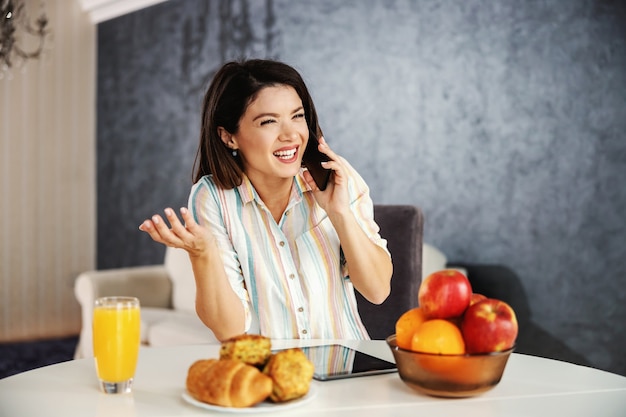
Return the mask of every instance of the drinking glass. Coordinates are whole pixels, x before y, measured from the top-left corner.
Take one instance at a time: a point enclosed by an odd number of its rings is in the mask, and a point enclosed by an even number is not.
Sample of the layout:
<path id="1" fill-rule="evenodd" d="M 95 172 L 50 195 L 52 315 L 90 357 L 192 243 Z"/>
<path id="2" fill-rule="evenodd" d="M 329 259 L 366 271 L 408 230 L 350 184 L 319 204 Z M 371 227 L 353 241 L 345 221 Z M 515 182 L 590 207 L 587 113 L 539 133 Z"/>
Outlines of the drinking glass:
<path id="1" fill-rule="evenodd" d="M 106 393 L 126 393 L 131 392 L 139 351 L 140 339 L 140 307 L 139 300 L 134 297 L 102 297 L 95 300 L 93 319 L 93 347 L 97 374 L 102 391 Z"/>

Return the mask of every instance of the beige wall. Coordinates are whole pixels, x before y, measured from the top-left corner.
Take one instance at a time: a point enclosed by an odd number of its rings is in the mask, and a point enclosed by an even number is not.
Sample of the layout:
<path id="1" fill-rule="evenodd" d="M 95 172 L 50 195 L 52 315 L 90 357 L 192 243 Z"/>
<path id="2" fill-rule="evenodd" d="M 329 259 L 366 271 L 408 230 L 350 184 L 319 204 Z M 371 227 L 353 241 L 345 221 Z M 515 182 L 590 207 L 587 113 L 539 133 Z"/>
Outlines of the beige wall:
<path id="1" fill-rule="evenodd" d="M 0 341 L 22 340 L 78 334 L 80 326 L 80 311 L 73 294 L 73 280 L 82 271 L 94 268 L 96 219 L 95 200 L 95 53 L 96 29 L 75 0 L 46 0 L 45 5 L 52 32 L 44 59 L 28 61 L 22 71 L 14 70 L 10 79 L 6 76 L 0 80 Z M 27 0 L 28 6 L 37 9 L 39 2 Z"/>

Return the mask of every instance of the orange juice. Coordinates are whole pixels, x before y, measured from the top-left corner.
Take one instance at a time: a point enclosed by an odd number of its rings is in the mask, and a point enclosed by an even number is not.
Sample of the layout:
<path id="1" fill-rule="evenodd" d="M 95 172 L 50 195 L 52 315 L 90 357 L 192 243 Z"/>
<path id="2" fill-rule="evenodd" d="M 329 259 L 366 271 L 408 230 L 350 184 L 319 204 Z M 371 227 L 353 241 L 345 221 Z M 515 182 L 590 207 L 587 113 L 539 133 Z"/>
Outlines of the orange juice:
<path id="1" fill-rule="evenodd" d="M 120 382 L 127 381 L 133 378 L 137 362 L 140 340 L 140 310 L 138 300 L 128 297 L 109 297 L 100 302 L 96 302 L 93 315 L 93 347 L 98 378 L 102 381 L 111 382 Z"/>

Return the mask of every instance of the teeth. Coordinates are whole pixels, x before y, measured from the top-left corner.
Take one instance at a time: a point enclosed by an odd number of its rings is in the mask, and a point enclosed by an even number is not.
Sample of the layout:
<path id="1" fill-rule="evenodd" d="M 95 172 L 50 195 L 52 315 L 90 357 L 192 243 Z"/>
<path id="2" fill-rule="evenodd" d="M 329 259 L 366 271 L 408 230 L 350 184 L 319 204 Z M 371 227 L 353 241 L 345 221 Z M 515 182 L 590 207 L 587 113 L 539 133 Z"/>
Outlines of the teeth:
<path id="1" fill-rule="evenodd" d="M 294 156 L 296 151 L 296 149 L 295 148 L 288 151 L 278 151 L 274 153 L 274 155 L 282 159 L 288 159 Z"/>

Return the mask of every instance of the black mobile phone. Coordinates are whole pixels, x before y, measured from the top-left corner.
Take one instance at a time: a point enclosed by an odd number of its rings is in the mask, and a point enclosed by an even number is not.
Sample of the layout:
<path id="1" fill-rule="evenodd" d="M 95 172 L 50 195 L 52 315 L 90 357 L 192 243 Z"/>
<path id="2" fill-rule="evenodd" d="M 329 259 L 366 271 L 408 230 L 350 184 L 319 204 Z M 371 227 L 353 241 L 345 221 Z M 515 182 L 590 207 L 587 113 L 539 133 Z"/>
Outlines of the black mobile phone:
<path id="1" fill-rule="evenodd" d="M 396 364 L 370 355 L 352 348 L 338 344 L 328 344 L 319 346 L 303 347 L 301 348 L 314 365 L 314 379 L 322 381 L 354 377 L 394 372 L 397 371 Z"/>
<path id="2" fill-rule="evenodd" d="M 317 186 L 322 191 L 326 189 L 332 170 L 324 168 L 321 164 L 321 162 L 330 161 L 329 157 L 318 150 L 318 140 L 317 135 L 310 131 L 309 139 L 303 155 L 302 163 L 308 170 L 311 174 Z"/>

